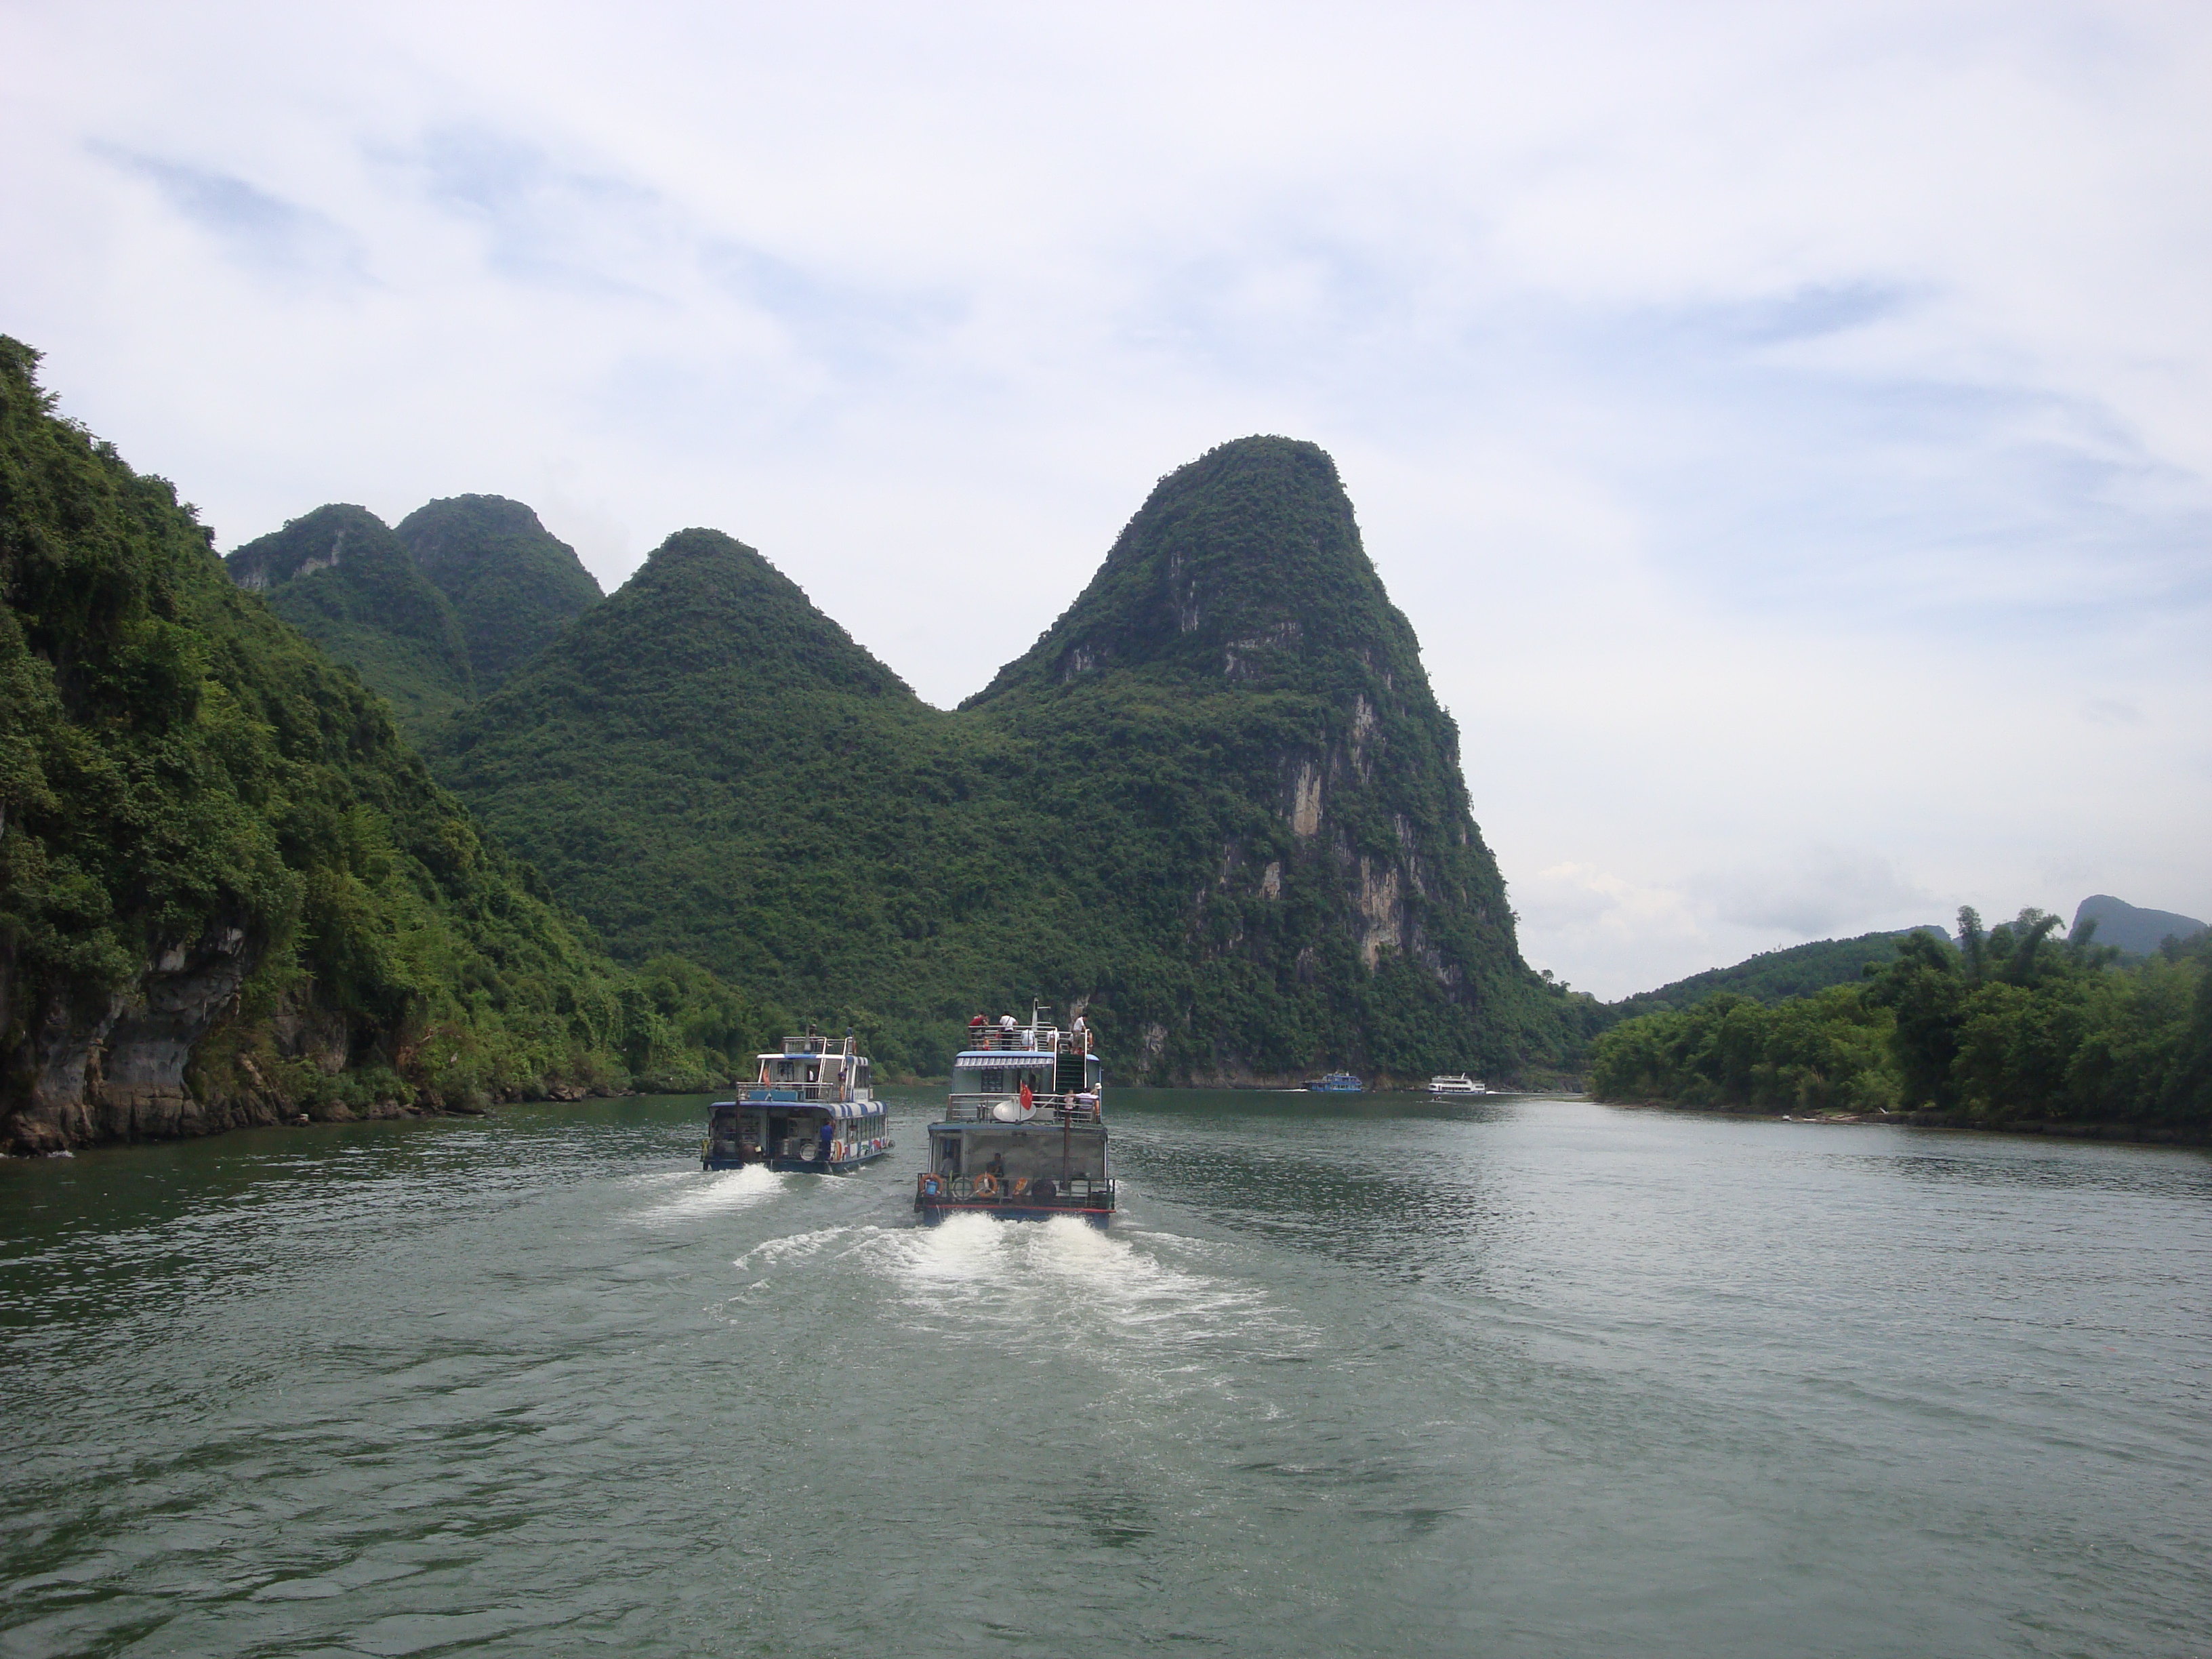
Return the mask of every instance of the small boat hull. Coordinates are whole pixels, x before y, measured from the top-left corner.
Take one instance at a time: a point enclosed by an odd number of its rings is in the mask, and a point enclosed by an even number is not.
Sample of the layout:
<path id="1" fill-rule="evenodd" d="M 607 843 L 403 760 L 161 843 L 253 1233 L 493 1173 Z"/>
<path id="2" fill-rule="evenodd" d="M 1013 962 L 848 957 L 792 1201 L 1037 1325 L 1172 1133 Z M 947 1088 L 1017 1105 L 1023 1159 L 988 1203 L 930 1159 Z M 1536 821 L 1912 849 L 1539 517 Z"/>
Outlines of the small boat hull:
<path id="1" fill-rule="evenodd" d="M 1110 1206 L 1066 1205 L 1057 1203 L 1038 1205 L 1016 1200 L 919 1200 L 916 1207 L 923 1225 L 937 1225 L 951 1214 L 979 1213 L 1006 1220 L 1044 1221 L 1060 1217 L 1076 1217 L 1097 1228 L 1105 1229 L 1115 1210 Z"/>
<path id="2" fill-rule="evenodd" d="M 752 1158 L 702 1157 L 702 1168 L 708 1170 L 740 1169 L 758 1165 L 774 1171 L 824 1174 L 845 1174 L 888 1157 L 892 1148 L 888 1142 L 883 1148 L 849 1158 L 833 1160 L 826 1165 L 818 1159 L 806 1159 L 781 1156 Z"/>

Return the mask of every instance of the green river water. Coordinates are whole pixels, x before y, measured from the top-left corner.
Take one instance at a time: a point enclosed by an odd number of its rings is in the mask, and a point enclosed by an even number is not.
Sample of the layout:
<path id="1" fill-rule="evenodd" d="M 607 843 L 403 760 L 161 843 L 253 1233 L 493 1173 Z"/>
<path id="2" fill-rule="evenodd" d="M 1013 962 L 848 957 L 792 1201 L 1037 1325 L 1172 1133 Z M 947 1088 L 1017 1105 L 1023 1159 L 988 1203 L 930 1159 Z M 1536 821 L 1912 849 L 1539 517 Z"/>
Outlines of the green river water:
<path id="1" fill-rule="evenodd" d="M 701 1099 L 507 1108 L 494 1118 L 276 1130 L 0 1165 L 0 1655 L 1285 1655 L 1651 1656 L 2200 1656 L 2212 1650 L 2212 1159 L 2194 1152 L 1619 1111 L 1577 1101 L 1115 1091 L 1109 1098 L 1125 1210 L 1110 1231 L 967 1218 L 920 1230 L 909 1207 L 932 1096 L 893 1091 L 896 1154 L 849 1179 L 698 1170 Z"/>

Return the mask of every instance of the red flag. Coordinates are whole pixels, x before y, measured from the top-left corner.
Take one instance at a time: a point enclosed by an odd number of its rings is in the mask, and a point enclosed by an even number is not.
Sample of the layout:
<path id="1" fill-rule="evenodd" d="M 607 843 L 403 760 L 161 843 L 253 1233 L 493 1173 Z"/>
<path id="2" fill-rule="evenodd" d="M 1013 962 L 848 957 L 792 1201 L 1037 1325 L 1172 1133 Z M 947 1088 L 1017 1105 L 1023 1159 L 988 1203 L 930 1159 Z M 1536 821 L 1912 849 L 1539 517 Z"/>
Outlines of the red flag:
<path id="1" fill-rule="evenodd" d="M 1024 1110 L 1027 1111 L 1033 1109 L 1034 1091 L 1025 1077 L 1021 1082 L 1019 1092 L 1020 1103 Z"/>

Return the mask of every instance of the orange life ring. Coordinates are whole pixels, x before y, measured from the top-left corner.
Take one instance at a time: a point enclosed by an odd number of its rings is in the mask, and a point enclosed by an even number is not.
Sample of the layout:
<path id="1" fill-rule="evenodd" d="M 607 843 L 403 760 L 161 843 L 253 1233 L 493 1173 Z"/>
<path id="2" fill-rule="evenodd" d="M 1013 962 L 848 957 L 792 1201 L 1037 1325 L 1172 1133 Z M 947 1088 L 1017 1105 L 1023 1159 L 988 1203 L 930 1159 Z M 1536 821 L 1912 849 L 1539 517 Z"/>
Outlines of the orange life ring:
<path id="1" fill-rule="evenodd" d="M 998 1178 L 988 1170 L 975 1177 L 972 1188 L 973 1195 L 979 1199 L 992 1199 L 998 1195 L 1000 1188 Z"/>
<path id="2" fill-rule="evenodd" d="M 925 1199 L 936 1199 L 943 1194 L 944 1185 L 939 1177 L 933 1173 L 924 1173 L 919 1178 L 920 1195 Z"/>

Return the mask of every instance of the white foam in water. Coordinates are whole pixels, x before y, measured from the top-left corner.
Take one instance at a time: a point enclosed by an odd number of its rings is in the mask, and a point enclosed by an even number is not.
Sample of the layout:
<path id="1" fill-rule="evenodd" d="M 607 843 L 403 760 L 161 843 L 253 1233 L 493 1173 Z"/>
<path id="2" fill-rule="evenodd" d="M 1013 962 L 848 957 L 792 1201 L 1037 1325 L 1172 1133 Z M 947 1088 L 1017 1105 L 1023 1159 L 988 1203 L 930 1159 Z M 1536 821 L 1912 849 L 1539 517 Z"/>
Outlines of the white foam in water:
<path id="1" fill-rule="evenodd" d="M 1161 1351 L 1228 1340 L 1246 1344 L 1259 1337 L 1270 1346 L 1304 1346 L 1308 1334 L 1281 1317 L 1259 1291 L 1168 1265 L 1129 1243 L 1073 1218 L 1018 1223 L 972 1214 L 951 1216 L 936 1227 L 885 1232 L 872 1243 L 871 1257 L 902 1284 L 909 1316 L 924 1324 L 1020 1333 L 1026 1339 L 1082 1342 L 1096 1337 L 1102 1322 L 1114 1327 L 1121 1340 Z"/>
<path id="2" fill-rule="evenodd" d="M 732 1266 L 741 1270 L 756 1267 L 765 1269 L 814 1255 L 838 1239 L 854 1231 L 849 1226 L 836 1226 L 766 1240 L 734 1261 Z"/>
<path id="3" fill-rule="evenodd" d="M 787 1186 L 787 1177 L 757 1164 L 731 1171 L 683 1173 L 684 1181 L 694 1183 L 635 1218 L 640 1221 L 659 1222 L 745 1209 L 777 1194 Z"/>

